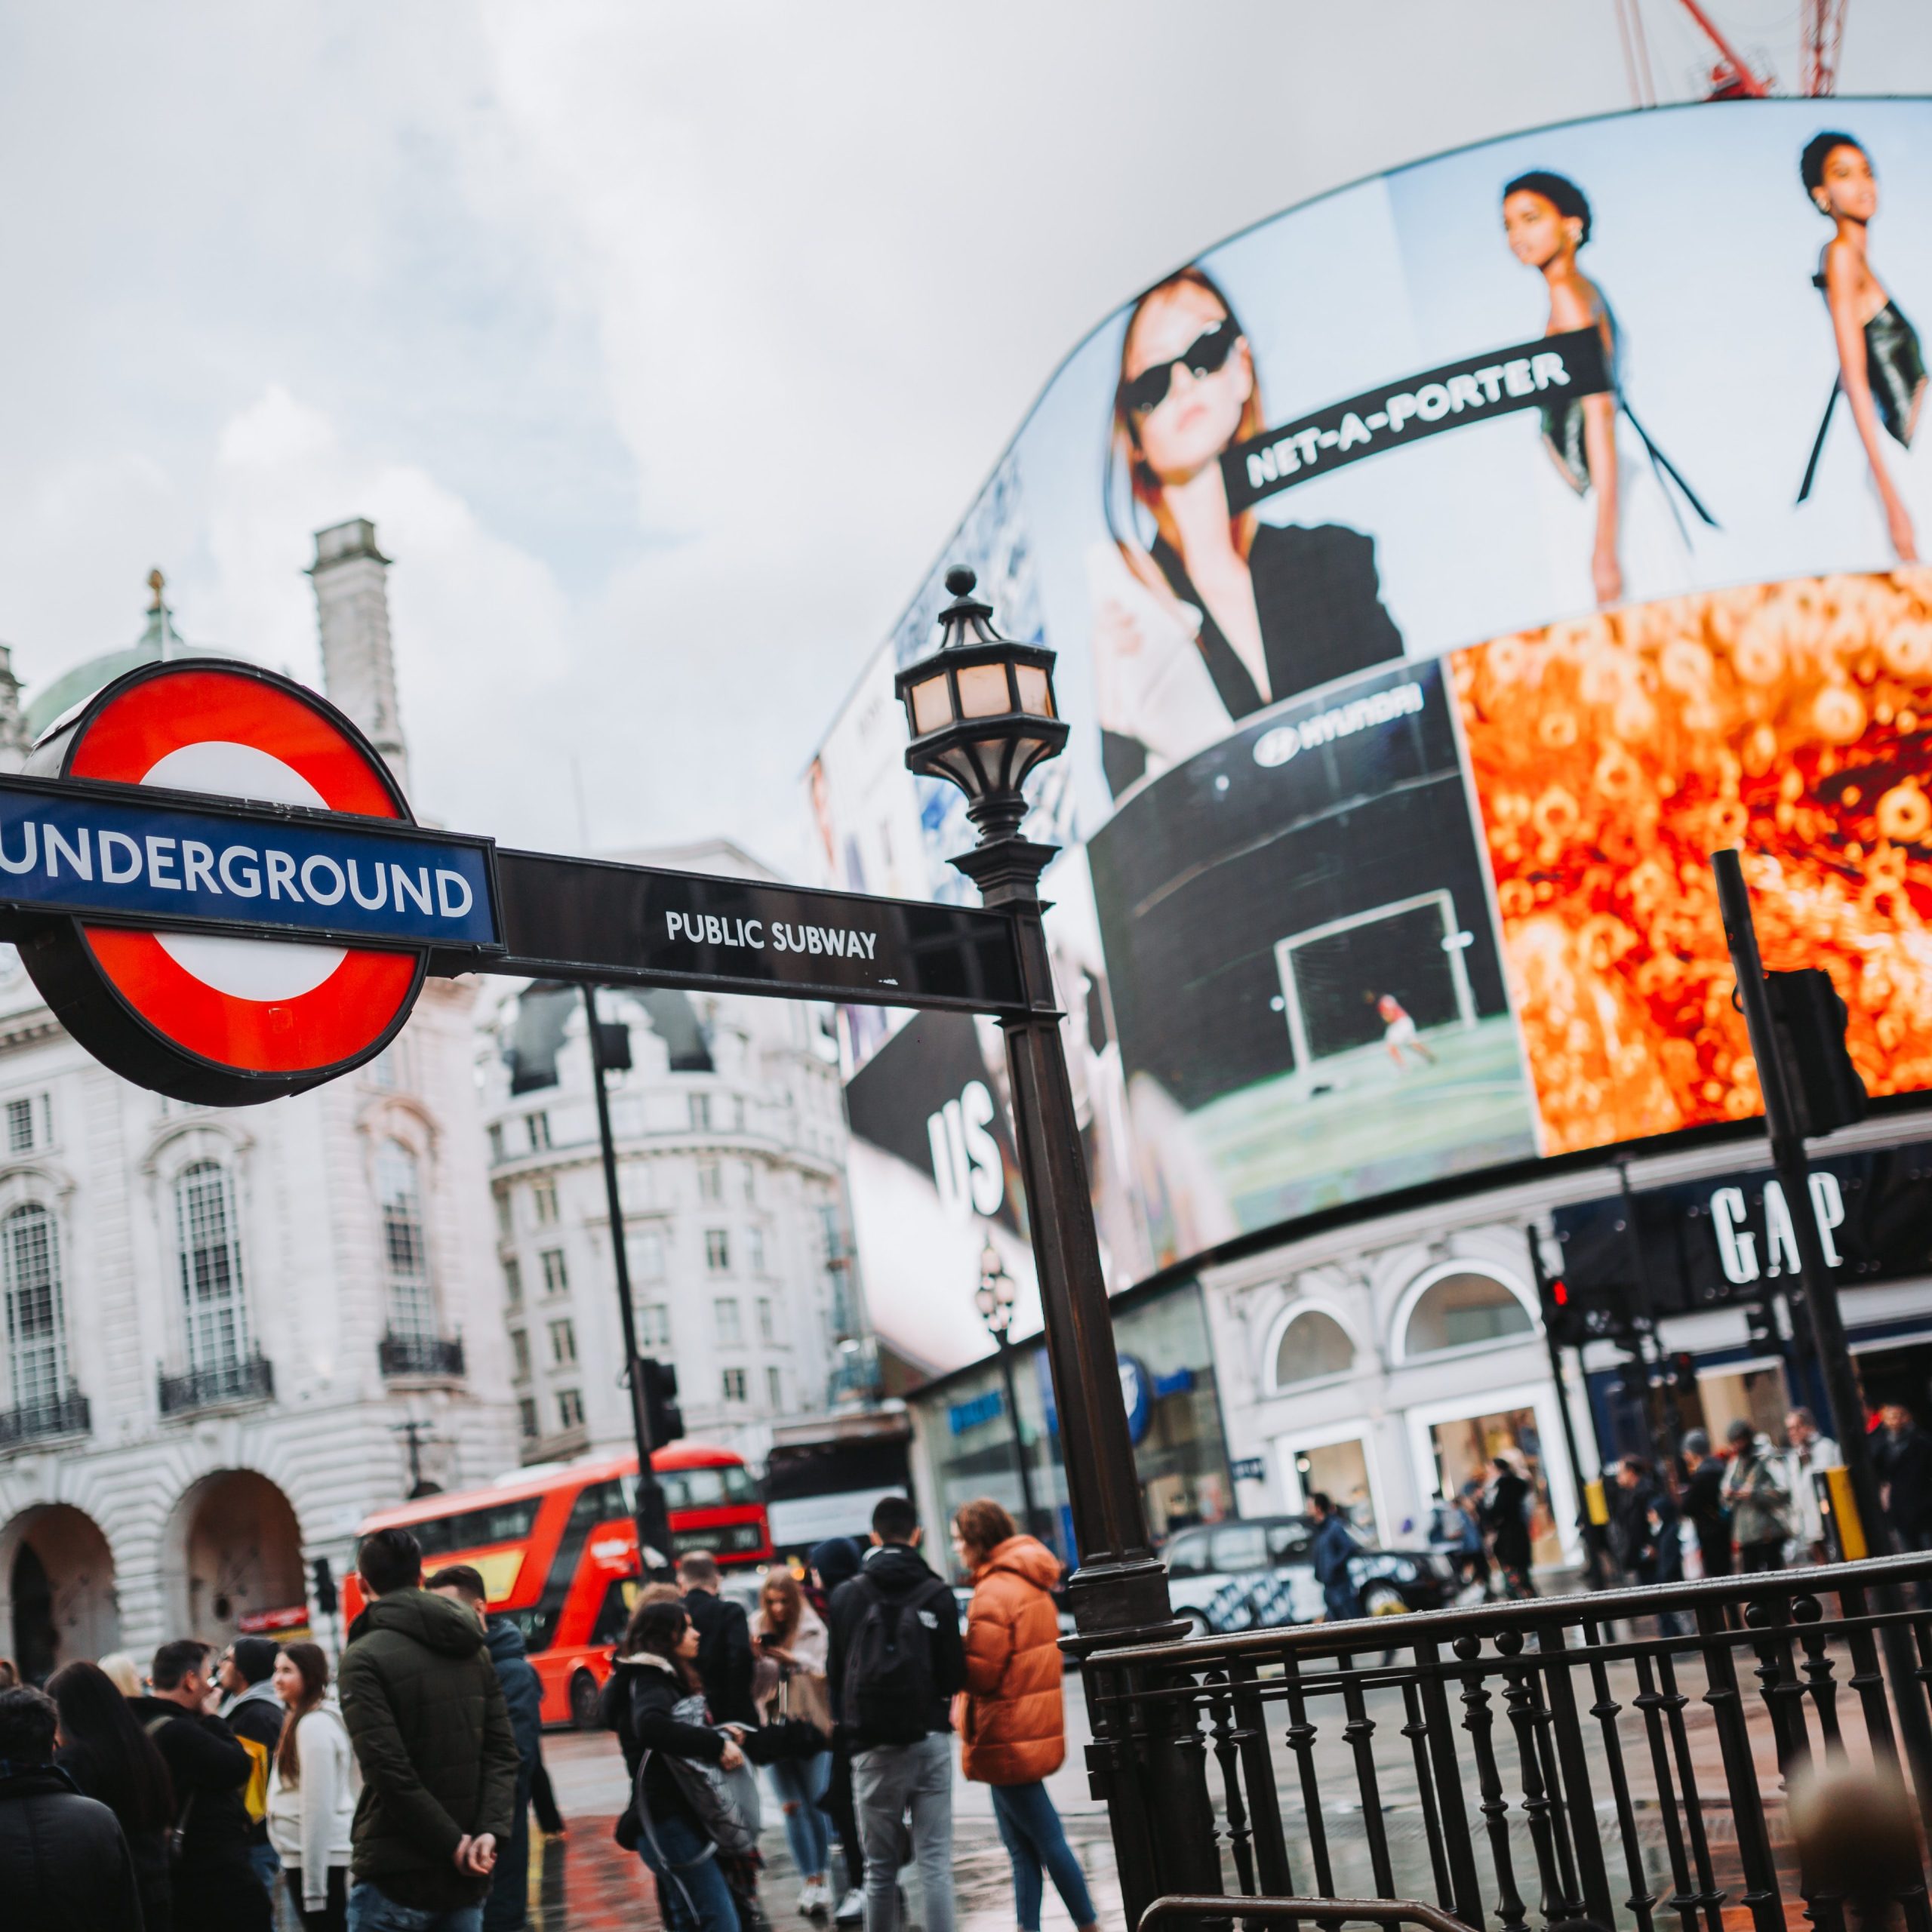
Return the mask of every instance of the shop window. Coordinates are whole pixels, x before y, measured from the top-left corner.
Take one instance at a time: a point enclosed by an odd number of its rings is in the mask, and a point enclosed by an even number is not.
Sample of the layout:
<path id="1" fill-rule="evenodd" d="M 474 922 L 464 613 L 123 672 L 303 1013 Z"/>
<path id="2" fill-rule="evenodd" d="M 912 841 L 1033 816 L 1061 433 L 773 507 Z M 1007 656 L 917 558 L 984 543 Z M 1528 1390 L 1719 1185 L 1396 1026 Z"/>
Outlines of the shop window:
<path id="1" fill-rule="evenodd" d="M 1530 1334 L 1534 1325 L 1528 1310 L 1509 1287 L 1494 1275 L 1478 1271 L 1457 1270 L 1444 1274 L 1428 1285 L 1414 1302 L 1403 1334 L 1402 1353 L 1408 1359 Z"/>
<path id="2" fill-rule="evenodd" d="M 1293 1314 L 1281 1332 L 1274 1355 L 1272 1386 L 1278 1390 L 1345 1373 L 1354 1366 L 1355 1346 L 1347 1331 L 1334 1317 L 1315 1307 L 1304 1307 Z"/>

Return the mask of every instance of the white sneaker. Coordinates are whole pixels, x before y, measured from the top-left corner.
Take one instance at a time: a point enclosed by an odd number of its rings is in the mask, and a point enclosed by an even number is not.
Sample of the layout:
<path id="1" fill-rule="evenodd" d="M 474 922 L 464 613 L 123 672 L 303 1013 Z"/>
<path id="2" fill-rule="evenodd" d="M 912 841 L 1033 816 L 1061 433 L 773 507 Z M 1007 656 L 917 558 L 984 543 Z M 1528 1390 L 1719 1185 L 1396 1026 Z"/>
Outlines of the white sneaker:
<path id="1" fill-rule="evenodd" d="M 801 1890 L 798 1903 L 799 1913 L 808 1915 L 824 1911 L 829 1903 L 829 1890 L 827 1882 L 820 1878 L 807 1880 Z"/>
<path id="2" fill-rule="evenodd" d="M 841 1925 L 855 1924 L 863 1919 L 864 1895 L 860 1889 L 855 1887 L 848 1890 L 841 1900 L 834 1915 L 835 1923 Z"/>

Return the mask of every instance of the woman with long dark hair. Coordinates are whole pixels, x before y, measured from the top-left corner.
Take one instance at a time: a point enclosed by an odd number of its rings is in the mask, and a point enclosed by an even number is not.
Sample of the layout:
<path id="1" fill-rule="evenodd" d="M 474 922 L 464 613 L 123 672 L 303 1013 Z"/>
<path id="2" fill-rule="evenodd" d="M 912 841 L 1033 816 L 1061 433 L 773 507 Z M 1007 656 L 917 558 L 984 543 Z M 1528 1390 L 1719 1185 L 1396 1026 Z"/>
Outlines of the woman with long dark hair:
<path id="1" fill-rule="evenodd" d="M 54 1759 L 82 1792 L 114 1811 L 132 1853 L 146 1932 L 167 1932 L 173 1924 L 168 1837 L 176 1817 L 175 1798 L 167 1764 L 154 1740 L 143 1730 L 120 1688 L 94 1663 L 75 1660 L 55 1672 L 46 1687 L 59 1712 L 59 1743 Z"/>
<path id="2" fill-rule="evenodd" d="M 358 1783 L 354 1755 L 345 1725 L 328 1694 L 329 1670 L 326 1654 L 313 1642 L 297 1641 L 285 1644 L 276 1657 L 270 1681 L 288 1712 L 270 1767 L 266 1814 L 270 1839 L 280 1859 L 288 1892 L 308 1932 L 342 1932 L 346 1923 L 351 1829 Z"/>
<path id="3" fill-rule="evenodd" d="M 1134 304 L 1122 337 L 1103 499 L 1112 542 L 1093 561 L 1094 677 L 1106 777 L 1115 795 L 1141 777 L 1184 758 L 1226 734 L 1231 722 L 1296 694 L 1403 654 L 1401 636 L 1381 602 L 1373 538 L 1343 526 L 1267 523 L 1254 510 L 1232 513 L 1220 463 L 1226 451 L 1267 426 L 1251 343 L 1226 294 L 1204 269 L 1190 265 L 1149 290 Z"/>
<path id="4" fill-rule="evenodd" d="M 1910 469 L 1914 437 L 1928 375 L 1918 336 L 1878 276 L 1870 256 L 1869 230 L 1879 206 L 1875 174 L 1863 146 L 1847 134 L 1826 131 L 1809 141 L 1800 157 L 1801 180 L 1813 203 L 1835 226 L 1812 281 L 1824 295 L 1838 355 L 1838 370 L 1797 499 L 1801 503 L 1812 494 L 1826 451 L 1832 415 L 1841 394 L 1849 406 L 1866 469 L 1892 548 L 1901 563 L 1919 561 L 1912 506 L 1902 485 Z"/>
<path id="5" fill-rule="evenodd" d="M 626 1832 L 620 1842 L 632 1842 L 659 1881 L 660 1896 L 681 1907 L 698 1932 L 738 1932 L 738 1916 L 731 1887 L 719 1866 L 718 1847 L 677 1781 L 669 1761 L 678 1758 L 734 1770 L 743 1764 L 743 1755 L 728 1732 L 691 1720 L 703 1712 L 703 1685 L 695 1664 L 699 1634 L 681 1602 L 660 1600 L 640 1602 L 629 1621 L 606 1694 L 633 1783 L 632 1821 L 637 1829 L 634 1841 Z"/>
<path id="6" fill-rule="evenodd" d="M 1561 553 L 1581 554 L 1588 543 L 1589 586 L 1577 586 L 1576 601 L 1588 595 L 1603 608 L 1620 603 L 1625 596 L 1626 552 L 1640 546 L 1640 595 L 1653 595 L 1676 586 L 1657 581 L 1663 570 L 1681 577 L 1669 556 L 1669 533 L 1675 526 L 1677 558 L 1687 550 L 1687 531 L 1668 491 L 1673 483 L 1694 514 L 1709 525 L 1710 515 L 1632 415 L 1622 391 L 1622 334 L 1603 291 L 1578 266 L 1578 253 L 1590 240 L 1594 219 L 1586 195 L 1570 178 L 1546 170 L 1531 170 L 1508 182 L 1502 193 L 1505 238 L 1517 260 L 1543 275 L 1549 301 L 1545 333 L 1554 336 L 1592 328 L 1598 332 L 1612 387 L 1595 395 L 1547 400 L 1540 411 L 1543 446 L 1560 491 L 1551 513 L 1565 526 L 1587 523 L 1587 537 L 1564 538 Z M 1642 448 L 1627 451 L 1619 448 L 1619 416 L 1628 422 Z"/>

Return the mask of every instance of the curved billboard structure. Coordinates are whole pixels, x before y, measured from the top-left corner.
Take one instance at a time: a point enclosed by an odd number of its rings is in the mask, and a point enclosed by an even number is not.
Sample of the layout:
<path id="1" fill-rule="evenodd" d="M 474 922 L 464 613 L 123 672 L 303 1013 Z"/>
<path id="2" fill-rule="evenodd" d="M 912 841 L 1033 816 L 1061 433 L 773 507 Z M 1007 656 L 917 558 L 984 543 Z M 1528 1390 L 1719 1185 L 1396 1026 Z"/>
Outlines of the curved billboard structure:
<path id="1" fill-rule="evenodd" d="M 1932 1086 L 1932 430 L 1921 420 L 1928 354 L 1910 318 L 1932 315 L 1932 103 L 1916 100 L 1728 103 L 1601 118 L 1487 143 L 1334 192 L 1213 248 L 1108 318 L 1058 371 L 825 742 L 810 782 L 827 877 L 876 889 L 958 892 L 943 861 L 972 841 L 955 798 L 901 776 L 890 669 L 930 649 L 946 565 L 971 563 L 1008 631 L 1050 644 L 1073 743 L 1036 800 L 1033 829 L 1069 846 L 1057 876 L 1065 994 L 1082 1044 L 1103 1223 L 1123 1279 L 1235 1232 L 1445 1175 L 1748 1116 L 1760 1106 L 1706 861 L 1718 846 L 1746 848 L 1769 965 L 1825 964 L 1850 1008 L 1852 1054 L 1875 1095 Z M 964 1201 L 942 1133 L 897 1152 Z M 880 1020 L 854 1016 L 848 1042 L 856 1067 L 886 1050 Z"/>

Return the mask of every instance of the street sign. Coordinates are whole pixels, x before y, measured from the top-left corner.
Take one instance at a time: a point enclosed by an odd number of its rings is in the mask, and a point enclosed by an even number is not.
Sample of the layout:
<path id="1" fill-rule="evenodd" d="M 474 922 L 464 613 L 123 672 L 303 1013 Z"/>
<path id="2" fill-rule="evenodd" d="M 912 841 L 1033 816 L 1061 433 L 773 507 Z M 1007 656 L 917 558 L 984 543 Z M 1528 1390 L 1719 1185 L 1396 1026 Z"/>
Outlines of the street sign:
<path id="1" fill-rule="evenodd" d="M 186 660 L 143 667 L 110 684 L 55 727 L 33 749 L 26 776 L 45 783 L 9 786 L 0 897 L 28 971 L 61 1022 L 99 1060 L 139 1083 L 192 1102 L 240 1105 L 302 1090 L 374 1056 L 405 1020 L 424 974 L 424 950 L 359 944 L 346 869 L 340 900 L 321 858 L 340 868 L 353 850 L 365 860 L 365 893 L 373 894 L 374 854 L 341 820 L 408 828 L 409 809 L 380 757 L 346 717 L 294 681 L 229 660 Z M 414 884 L 435 869 L 427 839 L 408 852 Z M 334 915 L 321 931 L 297 921 L 322 911 Z M 248 851 L 278 851 L 280 862 L 255 863 Z M 330 815 L 334 833 L 306 814 Z M 319 893 L 302 891 L 304 866 Z M 247 814 L 222 801 L 252 801 Z"/>
<path id="2" fill-rule="evenodd" d="M 0 775 L 0 924 L 59 1019 L 96 1058 L 137 1083 L 201 1104 L 242 1105 L 300 1091 L 345 1072 L 378 1053 L 406 1019 L 426 974 L 484 971 L 594 984 L 632 983 L 1003 1014 L 1026 1012 L 1012 921 L 1000 913 L 523 852 L 418 826 L 382 759 L 346 718 L 294 681 L 229 660 L 183 660 L 143 667 L 105 688 L 37 743 L 21 776 Z"/>

